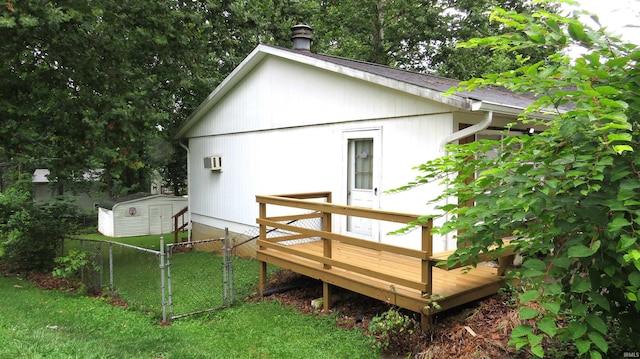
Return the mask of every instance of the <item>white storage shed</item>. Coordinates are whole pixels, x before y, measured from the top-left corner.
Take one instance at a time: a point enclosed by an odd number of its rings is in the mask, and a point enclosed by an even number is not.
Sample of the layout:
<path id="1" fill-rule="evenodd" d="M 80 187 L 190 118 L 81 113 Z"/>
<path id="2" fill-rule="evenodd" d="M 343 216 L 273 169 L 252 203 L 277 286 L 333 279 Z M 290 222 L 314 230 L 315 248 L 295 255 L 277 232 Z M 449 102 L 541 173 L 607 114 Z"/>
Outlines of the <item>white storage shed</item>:
<path id="1" fill-rule="evenodd" d="M 187 206 L 187 198 L 183 197 L 167 195 L 135 194 L 99 204 L 98 213 L 98 231 L 106 236 L 113 237 L 121 237 L 163 234 L 172 232 L 174 225 L 173 216 Z"/>

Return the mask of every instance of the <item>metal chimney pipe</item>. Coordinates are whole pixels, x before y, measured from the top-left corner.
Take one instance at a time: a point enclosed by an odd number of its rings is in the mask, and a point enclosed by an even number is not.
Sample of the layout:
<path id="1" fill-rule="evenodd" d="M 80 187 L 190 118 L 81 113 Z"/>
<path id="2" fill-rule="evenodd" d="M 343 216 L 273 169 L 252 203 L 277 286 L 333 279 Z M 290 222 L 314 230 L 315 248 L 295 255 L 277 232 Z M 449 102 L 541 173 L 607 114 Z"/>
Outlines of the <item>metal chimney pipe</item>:
<path id="1" fill-rule="evenodd" d="M 291 28 L 292 32 L 293 48 L 294 50 L 305 51 L 310 51 L 311 44 L 312 40 L 312 28 L 305 24 L 297 24 Z"/>

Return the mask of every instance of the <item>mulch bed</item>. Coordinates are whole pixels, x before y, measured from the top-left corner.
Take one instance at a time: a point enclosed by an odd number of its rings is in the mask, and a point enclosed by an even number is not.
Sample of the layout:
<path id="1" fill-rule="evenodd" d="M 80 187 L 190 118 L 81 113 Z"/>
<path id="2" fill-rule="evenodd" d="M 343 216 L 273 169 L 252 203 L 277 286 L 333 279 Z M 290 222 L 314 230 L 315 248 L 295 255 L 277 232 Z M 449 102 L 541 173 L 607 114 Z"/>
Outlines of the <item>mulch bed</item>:
<path id="1" fill-rule="evenodd" d="M 516 352 L 514 347 L 508 345 L 511 331 L 514 327 L 521 324 L 518 315 L 518 308 L 509 305 L 506 298 L 496 295 L 441 313 L 437 316 L 433 327 L 426 333 L 419 330 L 419 316 L 414 313 L 400 310 L 414 319 L 416 328 L 410 338 L 403 338 L 402 343 L 391 343 L 387 354 L 397 355 L 405 358 L 409 355 L 413 358 L 528 358 L 527 352 L 522 351 Z M 283 270 L 276 273 L 266 285 L 268 296 L 261 298 L 257 296 L 249 300 L 257 301 L 264 300 L 276 300 L 285 305 L 291 306 L 303 313 L 317 315 L 337 314 L 336 325 L 345 329 L 359 328 L 369 335 L 369 325 L 372 319 L 393 307 L 377 300 L 338 288 L 334 290 L 335 299 L 330 313 L 323 313 L 311 305 L 311 301 L 322 297 L 321 282 L 313 280 L 287 270 Z M 302 288 L 278 292 L 277 288 L 296 286 L 298 283 Z"/>
<path id="2" fill-rule="evenodd" d="M 35 287 L 46 290 L 58 290 L 68 292 L 78 292 L 87 290 L 78 279 L 57 277 L 52 275 L 51 273 L 44 273 L 35 271 L 29 272 L 15 272 L 10 270 L 5 266 L 0 263 L 0 275 L 16 277 L 33 284 Z M 118 296 L 110 295 L 106 291 L 92 289 L 86 292 L 87 295 L 95 299 L 99 299 L 113 306 L 119 307 L 124 309 L 128 307 L 128 304 Z"/>

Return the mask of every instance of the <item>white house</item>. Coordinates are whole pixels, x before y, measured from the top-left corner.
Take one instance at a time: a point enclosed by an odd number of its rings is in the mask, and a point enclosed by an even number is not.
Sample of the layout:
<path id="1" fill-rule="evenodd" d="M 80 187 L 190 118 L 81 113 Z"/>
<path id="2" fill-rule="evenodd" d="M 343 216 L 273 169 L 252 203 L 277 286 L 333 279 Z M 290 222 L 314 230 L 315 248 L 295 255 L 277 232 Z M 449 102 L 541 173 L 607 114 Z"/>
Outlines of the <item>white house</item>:
<path id="1" fill-rule="evenodd" d="M 98 231 L 108 237 L 121 237 L 163 234 L 172 232 L 174 228 L 173 216 L 187 206 L 187 198 L 178 196 L 166 195 L 135 194 L 111 201 L 101 202 L 98 209 Z"/>
<path id="2" fill-rule="evenodd" d="M 434 213 L 426 202 L 442 189 L 435 183 L 404 193 L 386 195 L 384 191 L 402 186 L 417 177 L 413 167 L 444 154 L 444 144 L 500 135 L 507 124 L 515 122 L 519 113 L 533 100 L 502 89 L 488 88 L 447 96 L 442 95 L 459 81 L 374 64 L 309 52 L 309 38 L 294 35 L 294 49 L 260 45 L 210 94 L 181 127 L 176 135 L 188 149 L 188 181 L 192 240 L 217 237 L 225 227 L 239 235 L 255 229 L 258 212 L 255 195 L 329 191 L 333 192 L 333 202 L 421 214 Z M 352 223 L 346 219 L 333 220 L 333 231 L 356 233 L 372 240 L 418 249 L 420 241 L 417 233 L 399 236 L 386 235 L 395 225 L 371 223 Z M 434 251 L 456 248 L 454 239 L 435 237 Z M 514 133 L 528 131 L 524 125 L 515 125 Z"/>

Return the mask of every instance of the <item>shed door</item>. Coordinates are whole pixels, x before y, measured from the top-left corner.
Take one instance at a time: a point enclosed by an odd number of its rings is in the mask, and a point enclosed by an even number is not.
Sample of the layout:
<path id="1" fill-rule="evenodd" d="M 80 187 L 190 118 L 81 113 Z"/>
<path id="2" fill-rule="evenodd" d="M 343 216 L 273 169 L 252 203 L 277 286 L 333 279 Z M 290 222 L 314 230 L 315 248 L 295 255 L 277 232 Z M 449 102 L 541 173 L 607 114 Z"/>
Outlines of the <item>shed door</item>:
<path id="1" fill-rule="evenodd" d="M 149 233 L 152 235 L 171 233 L 173 228 L 172 215 L 172 204 L 165 204 L 161 205 L 149 205 Z"/>
<path id="2" fill-rule="evenodd" d="M 347 204 L 360 207 L 375 208 L 379 208 L 378 191 L 378 182 L 380 167 L 380 158 L 381 152 L 379 148 L 380 130 L 373 130 L 345 132 L 346 146 L 346 163 L 347 169 L 346 173 L 347 189 Z M 346 231 L 369 239 L 375 240 L 379 240 L 378 221 L 356 217 L 347 217 L 346 222 Z"/>

